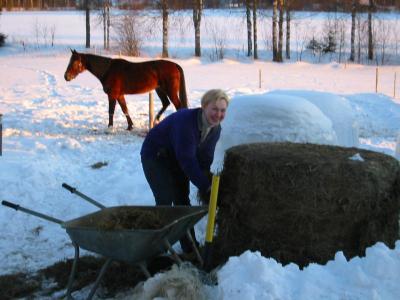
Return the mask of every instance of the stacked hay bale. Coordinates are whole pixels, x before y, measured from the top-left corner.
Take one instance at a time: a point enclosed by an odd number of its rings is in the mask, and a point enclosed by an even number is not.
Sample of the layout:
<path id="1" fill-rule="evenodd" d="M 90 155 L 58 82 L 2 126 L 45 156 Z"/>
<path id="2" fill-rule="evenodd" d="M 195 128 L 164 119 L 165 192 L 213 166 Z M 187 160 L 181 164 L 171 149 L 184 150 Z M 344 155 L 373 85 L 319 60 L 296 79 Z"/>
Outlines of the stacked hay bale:
<path id="1" fill-rule="evenodd" d="M 400 167 L 397 160 L 387 155 L 361 149 L 309 144 L 281 143 L 256 143 L 230 148 L 226 153 L 218 200 L 219 205 L 215 243 L 215 264 L 223 263 L 230 256 L 239 255 L 247 249 L 260 251 L 265 257 L 271 257 L 284 264 L 293 262 L 303 267 L 312 262 L 323 264 L 332 259 L 337 251 L 342 251 L 347 258 L 365 255 L 365 249 L 379 241 L 392 248 L 398 238 L 400 197 Z"/>

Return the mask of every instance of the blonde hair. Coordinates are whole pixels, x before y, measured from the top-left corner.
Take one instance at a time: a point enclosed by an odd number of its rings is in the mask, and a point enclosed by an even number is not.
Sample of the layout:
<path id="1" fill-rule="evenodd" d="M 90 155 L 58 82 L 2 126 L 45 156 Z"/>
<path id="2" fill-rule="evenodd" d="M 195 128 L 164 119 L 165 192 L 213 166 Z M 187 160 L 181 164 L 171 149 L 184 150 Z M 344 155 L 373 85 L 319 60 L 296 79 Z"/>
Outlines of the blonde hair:
<path id="1" fill-rule="evenodd" d="M 230 100 L 226 93 L 223 90 L 219 89 L 211 89 L 204 94 L 201 99 L 201 106 L 202 108 L 206 107 L 209 103 L 218 101 L 219 100 L 225 100 L 228 106 L 229 104 L 229 100 Z"/>

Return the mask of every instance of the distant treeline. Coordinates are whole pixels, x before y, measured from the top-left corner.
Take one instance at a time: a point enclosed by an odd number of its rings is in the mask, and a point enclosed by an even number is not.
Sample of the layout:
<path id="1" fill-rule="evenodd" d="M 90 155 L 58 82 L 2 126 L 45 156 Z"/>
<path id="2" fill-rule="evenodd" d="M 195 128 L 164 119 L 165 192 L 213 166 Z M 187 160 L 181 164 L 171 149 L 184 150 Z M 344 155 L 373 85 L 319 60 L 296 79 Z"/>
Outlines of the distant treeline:
<path id="1" fill-rule="evenodd" d="M 0 6 L 2 10 L 36 10 L 59 9 L 83 9 L 88 1 L 91 8 L 95 9 L 103 7 L 105 2 L 112 7 L 123 9 L 147 9 L 158 8 L 162 2 L 168 2 L 169 9 L 189 9 L 193 8 L 193 1 L 190 0 L 0 0 Z M 353 0 L 284 0 L 290 2 L 291 9 L 296 10 L 319 11 L 335 11 L 350 12 Z M 361 11 L 365 8 L 372 2 L 377 11 L 391 11 L 400 9 L 400 0 L 355 0 Z M 238 8 L 245 7 L 247 0 L 203 0 L 203 8 Z M 257 0 L 259 9 L 264 9 L 272 8 L 273 0 Z"/>

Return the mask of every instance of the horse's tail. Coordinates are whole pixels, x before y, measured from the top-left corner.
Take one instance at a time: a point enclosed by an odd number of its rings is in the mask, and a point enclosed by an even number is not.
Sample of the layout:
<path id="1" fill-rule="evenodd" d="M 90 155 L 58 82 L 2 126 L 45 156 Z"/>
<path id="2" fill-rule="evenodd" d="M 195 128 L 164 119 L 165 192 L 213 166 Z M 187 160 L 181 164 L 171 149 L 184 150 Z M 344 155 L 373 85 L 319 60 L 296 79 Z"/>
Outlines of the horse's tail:
<path id="1" fill-rule="evenodd" d="M 179 98 L 181 102 L 181 108 L 188 108 L 188 101 L 187 97 L 185 79 L 184 72 L 181 66 L 177 64 L 177 67 L 180 73 L 180 85 L 179 94 Z"/>

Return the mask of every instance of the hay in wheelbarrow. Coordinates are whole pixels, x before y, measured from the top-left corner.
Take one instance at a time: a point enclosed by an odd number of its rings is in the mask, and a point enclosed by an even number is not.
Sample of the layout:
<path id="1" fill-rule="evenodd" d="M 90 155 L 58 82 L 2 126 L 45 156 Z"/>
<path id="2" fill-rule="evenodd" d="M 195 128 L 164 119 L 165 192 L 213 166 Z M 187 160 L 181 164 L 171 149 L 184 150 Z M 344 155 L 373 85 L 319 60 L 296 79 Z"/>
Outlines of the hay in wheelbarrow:
<path id="1" fill-rule="evenodd" d="M 215 241 L 215 265 L 224 262 L 228 257 L 239 255 L 246 250 L 260 251 L 265 257 L 271 257 L 284 264 L 293 262 L 303 267 L 313 262 L 323 264 L 334 258 L 335 252 L 342 251 L 347 259 L 356 256 L 364 256 L 366 248 L 380 241 L 392 248 L 399 236 L 399 207 L 400 197 L 399 162 L 391 156 L 366 150 L 322 145 L 286 143 L 262 143 L 237 146 L 229 149 L 226 153 L 218 200 L 219 206 L 217 222 L 218 229 Z"/>
<path id="2" fill-rule="evenodd" d="M 158 211 L 144 211 L 140 209 L 131 208 L 126 210 L 119 211 L 118 213 L 114 212 L 106 216 L 98 225 L 99 229 L 106 230 L 110 230 L 127 229 L 131 230 L 140 229 L 160 229 L 167 224 L 164 218 L 164 223 Z"/>

